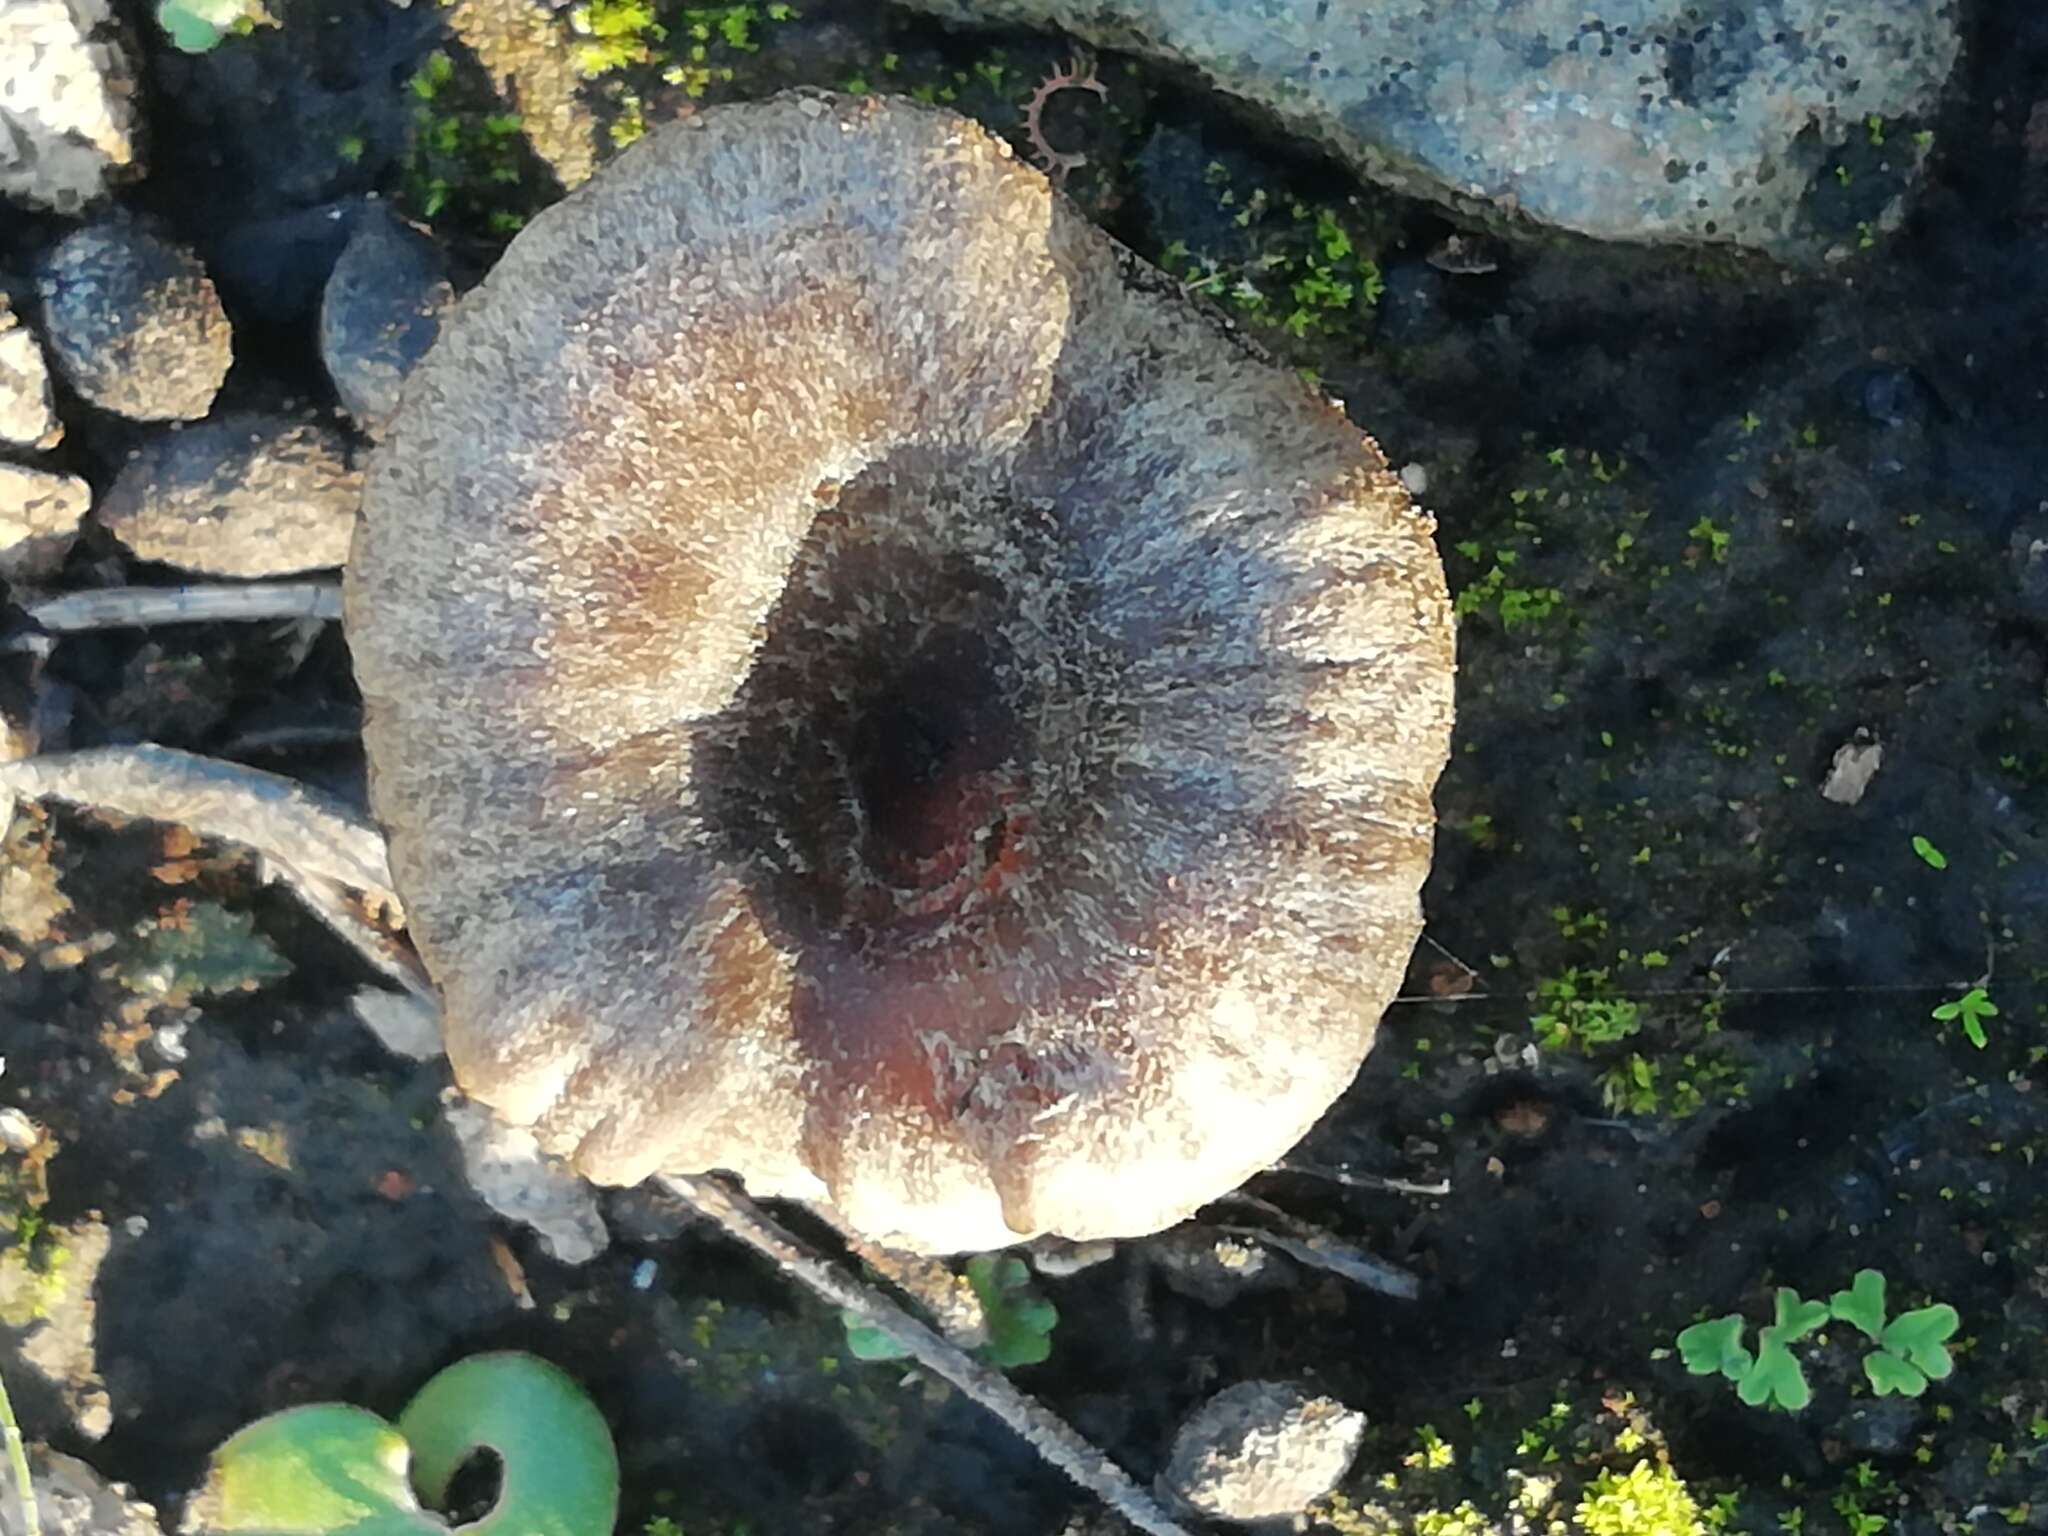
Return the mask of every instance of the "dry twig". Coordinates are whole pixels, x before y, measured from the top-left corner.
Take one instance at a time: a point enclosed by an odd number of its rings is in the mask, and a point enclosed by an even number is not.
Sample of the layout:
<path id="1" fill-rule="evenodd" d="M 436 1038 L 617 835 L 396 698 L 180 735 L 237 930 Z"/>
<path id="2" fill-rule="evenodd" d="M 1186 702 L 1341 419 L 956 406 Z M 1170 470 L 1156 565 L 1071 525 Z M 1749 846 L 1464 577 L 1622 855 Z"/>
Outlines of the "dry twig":
<path id="1" fill-rule="evenodd" d="M 25 611 L 36 624 L 53 633 L 178 623 L 279 620 L 333 620 L 341 618 L 341 593 L 338 584 L 329 580 L 228 585 L 108 588 L 69 593 L 30 604 Z"/>

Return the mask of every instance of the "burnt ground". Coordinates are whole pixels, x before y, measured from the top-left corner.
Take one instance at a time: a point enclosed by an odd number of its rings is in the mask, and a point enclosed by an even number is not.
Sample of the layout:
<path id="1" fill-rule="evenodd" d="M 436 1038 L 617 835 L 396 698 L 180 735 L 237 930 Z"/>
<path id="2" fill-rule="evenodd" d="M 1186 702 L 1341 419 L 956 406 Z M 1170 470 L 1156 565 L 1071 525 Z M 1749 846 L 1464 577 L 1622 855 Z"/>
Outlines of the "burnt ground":
<path id="1" fill-rule="evenodd" d="M 1514 231 L 1459 231 L 1443 213 L 1366 189 L 1175 77 L 1104 57 L 1105 99 L 1064 92 L 1046 130 L 1091 157 L 1068 183 L 1085 207 L 1339 397 L 1398 465 L 1421 466 L 1461 613 L 1459 717 L 1421 951 L 1360 1080 L 1262 1196 L 1420 1274 L 1422 1298 L 1396 1302 L 1282 1257 L 1218 1278 L 1186 1235 L 1122 1244 L 1107 1263 L 1037 1283 L 1060 1309 L 1051 1358 L 1018 1377 L 1145 1479 L 1161 1467 L 1175 1424 L 1214 1387 L 1261 1375 L 1308 1379 L 1371 1414 L 1368 1448 L 1319 1518 L 1332 1530 L 1469 1534 L 1567 1521 L 1598 1471 L 1664 1459 L 1717 1529 L 1758 1533 L 2048 1530 L 2048 945 L 2048 458 L 2041 337 L 2048 332 L 2048 24 L 2025 8 L 1982 3 L 1944 116 L 1880 126 L 1843 154 L 1843 187 L 1888 133 L 1933 134 L 1930 180 L 1905 228 L 1810 274 L 1716 254 L 1620 251 Z M 173 1511 L 213 1445 L 243 1421 L 291 1402 L 345 1398 L 391 1414 L 434 1368 L 484 1347 L 532 1348 L 585 1382 L 615 1429 L 627 1475 L 623 1530 L 1051 1533 L 1087 1505 L 967 1403 L 896 1366 L 852 1362 L 837 1318 L 644 1191 L 608 1196 L 615 1244 L 590 1266 L 567 1269 L 469 1195 L 437 1112 L 446 1073 L 386 1056 L 341 1006 L 370 976 L 238 855 L 156 828 L 25 811 L 0 869 L 0 1096 L 48 1130 L 35 1155 L 9 1160 L 0 1360 L 28 1428 Z M 494 104 L 432 8 L 308 0 L 199 61 L 151 52 L 156 171 L 129 195 L 209 255 L 238 325 L 227 405 L 326 398 L 303 297 L 333 253 L 291 234 L 294 211 L 380 189 L 430 224 L 472 276 L 552 189 L 545 168 L 477 126 Z M 73 745 L 156 739 L 358 788 L 354 698 L 340 636 L 181 626 L 63 642 L 49 672 L 70 693 Z M 712 11 L 710 42 L 679 83 L 630 60 L 587 88 L 608 124 L 801 82 L 926 93 L 1022 139 L 1022 103 L 1070 47 L 1062 38 L 959 32 L 848 2 L 725 33 L 726 6 L 671 16 L 675 47 Z M 1954 1374 L 1916 1399 L 1873 1396 L 1846 1325 L 1802 1345 L 1814 1401 L 1799 1414 L 1743 1406 L 1726 1380 L 1688 1376 L 1672 1347 L 1682 1327 L 1733 1311 L 1762 1324 L 1778 1285 L 1823 1298 L 1865 1267 L 1886 1275 L 1896 1309 L 1944 1301 L 1960 1312 Z M 73 400 L 65 460 L 103 487 L 129 435 Z M 1883 763 L 1855 805 L 1822 796 L 1838 748 L 1877 742 Z M 66 584 L 166 579 L 89 535 Z M 1933 1010 L 1979 985 L 1997 1005 L 1980 1049 Z M 1337 1167 L 1451 1185 L 1442 1197 L 1356 1189 L 1326 1176 Z M 0 267 L 21 262 L 59 226 L 30 219 L 0 236 Z M 252 131 L 263 93 L 289 104 L 295 133 Z M 438 94 L 413 88 L 434 48 L 454 61 Z"/>

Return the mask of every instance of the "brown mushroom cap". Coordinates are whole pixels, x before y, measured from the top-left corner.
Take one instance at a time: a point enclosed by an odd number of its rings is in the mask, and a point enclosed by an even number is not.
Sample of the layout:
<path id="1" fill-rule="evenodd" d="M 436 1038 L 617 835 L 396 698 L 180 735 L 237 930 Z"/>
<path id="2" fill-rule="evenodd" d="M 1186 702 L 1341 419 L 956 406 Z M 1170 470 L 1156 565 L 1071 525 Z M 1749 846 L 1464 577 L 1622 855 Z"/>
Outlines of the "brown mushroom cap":
<path id="1" fill-rule="evenodd" d="M 1256 359 L 966 119 L 907 103 L 801 93 L 710 110 L 653 134 L 523 232 L 416 371 L 370 476 L 346 594 L 378 808 L 422 955 L 445 993 L 447 1045 L 460 1083 L 602 1182 L 725 1167 L 762 1194 L 825 1200 L 877 1239 L 937 1251 L 992 1247 L 1048 1230 L 1076 1239 L 1156 1231 L 1275 1160 L 1352 1080 L 1413 945 L 1451 716 L 1452 623 L 1431 529 L 1371 443 L 1289 374 Z"/>

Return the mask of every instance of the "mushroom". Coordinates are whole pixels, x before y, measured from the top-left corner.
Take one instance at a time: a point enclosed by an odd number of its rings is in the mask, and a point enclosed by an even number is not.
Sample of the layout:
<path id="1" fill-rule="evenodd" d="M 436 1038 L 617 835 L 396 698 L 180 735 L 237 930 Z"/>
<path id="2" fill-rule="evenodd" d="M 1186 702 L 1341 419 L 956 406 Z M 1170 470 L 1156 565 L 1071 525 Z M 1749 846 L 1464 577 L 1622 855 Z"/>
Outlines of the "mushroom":
<path id="1" fill-rule="evenodd" d="M 905 102 L 801 92 L 708 110 L 652 134 L 522 232 L 418 367 L 371 469 L 344 604 L 366 711 L 373 798 L 422 957 L 444 994 L 446 1043 L 459 1084 L 601 1183 L 725 1168 L 759 1194 L 820 1202 L 876 1240 L 932 1253 L 996 1247 L 1044 1232 L 1079 1240 L 1159 1231 L 1278 1158 L 1352 1081 L 1413 947 L 1452 710 L 1453 628 L 1432 530 L 1368 438 L 1135 260 L 972 121 Z"/>

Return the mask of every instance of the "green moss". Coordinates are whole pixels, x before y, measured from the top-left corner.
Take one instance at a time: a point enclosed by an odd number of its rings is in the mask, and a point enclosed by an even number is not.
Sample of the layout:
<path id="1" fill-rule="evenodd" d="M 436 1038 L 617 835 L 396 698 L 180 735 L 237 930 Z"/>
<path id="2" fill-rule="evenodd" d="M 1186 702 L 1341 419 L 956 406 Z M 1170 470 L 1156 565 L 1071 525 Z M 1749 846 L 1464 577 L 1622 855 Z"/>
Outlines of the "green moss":
<path id="1" fill-rule="evenodd" d="M 633 64 L 651 62 L 668 33 L 657 22 L 651 0 L 586 0 L 569 11 L 569 26 L 578 38 L 571 55 L 579 72 L 587 78 L 597 78 Z"/>
<path id="2" fill-rule="evenodd" d="M 1626 1475 L 1604 1470 L 1589 1484 L 1574 1513 L 1574 1523 L 1593 1536 L 1705 1536 L 1706 1529 L 1699 1507 L 1681 1479 L 1668 1465 L 1640 1459 Z"/>

